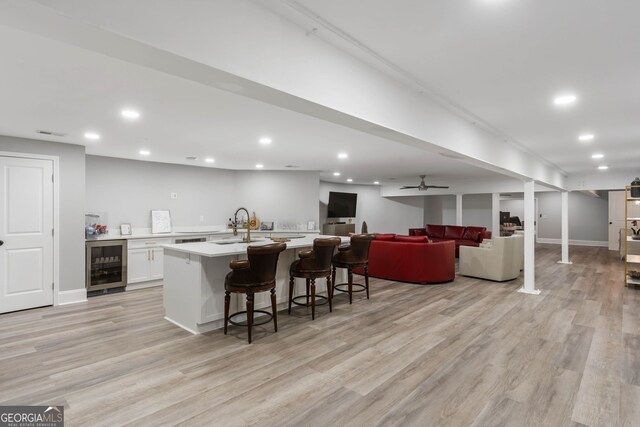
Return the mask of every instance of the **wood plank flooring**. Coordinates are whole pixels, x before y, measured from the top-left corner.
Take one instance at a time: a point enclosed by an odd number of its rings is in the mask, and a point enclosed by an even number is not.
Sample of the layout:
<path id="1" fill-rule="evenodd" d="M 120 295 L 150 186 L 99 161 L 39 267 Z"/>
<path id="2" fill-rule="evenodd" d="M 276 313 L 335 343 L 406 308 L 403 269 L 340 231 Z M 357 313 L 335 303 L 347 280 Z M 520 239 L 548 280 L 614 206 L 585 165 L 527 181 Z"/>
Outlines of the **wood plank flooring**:
<path id="1" fill-rule="evenodd" d="M 279 312 L 279 332 L 273 333 L 272 323 L 255 328 L 253 345 L 246 344 L 246 330 L 232 326 L 228 337 L 217 331 L 196 337 L 163 320 L 161 287 L 91 298 L 87 303 L 0 315 L 0 404 L 65 404 L 67 426 L 165 425 L 392 426 L 640 426 L 640 289 L 624 288 L 621 262 L 605 248 L 571 247 L 572 266 L 556 264 L 561 252 L 557 245 L 538 245 L 536 255 L 538 296 L 516 293 L 523 279 L 502 283 L 459 277 L 450 284 L 422 286 L 373 279 L 371 301 L 358 294 L 350 307 L 345 294 L 337 294 L 332 315 L 323 305 L 312 322 L 306 308 L 296 307 L 292 316 Z"/>

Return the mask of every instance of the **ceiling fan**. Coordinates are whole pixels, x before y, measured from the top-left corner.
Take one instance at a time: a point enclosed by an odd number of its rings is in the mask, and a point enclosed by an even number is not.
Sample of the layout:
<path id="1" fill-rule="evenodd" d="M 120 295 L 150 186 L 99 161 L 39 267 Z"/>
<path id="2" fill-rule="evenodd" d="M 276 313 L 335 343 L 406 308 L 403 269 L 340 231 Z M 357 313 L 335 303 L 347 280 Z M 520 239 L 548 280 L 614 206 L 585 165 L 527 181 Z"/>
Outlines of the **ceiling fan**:
<path id="1" fill-rule="evenodd" d="M 420 175 L 421 181 L 419 185 L 417 186 L 404 186 L 399 188 L 402 189 L 417 189 L 420 191 L 425 191 L 429 189 L 430 188 L 437 188 L 446 189 L 450 188 L 447 186 L 427 185 L 426 185 L 424 180 L 426 176 L 427 175 Z"/>

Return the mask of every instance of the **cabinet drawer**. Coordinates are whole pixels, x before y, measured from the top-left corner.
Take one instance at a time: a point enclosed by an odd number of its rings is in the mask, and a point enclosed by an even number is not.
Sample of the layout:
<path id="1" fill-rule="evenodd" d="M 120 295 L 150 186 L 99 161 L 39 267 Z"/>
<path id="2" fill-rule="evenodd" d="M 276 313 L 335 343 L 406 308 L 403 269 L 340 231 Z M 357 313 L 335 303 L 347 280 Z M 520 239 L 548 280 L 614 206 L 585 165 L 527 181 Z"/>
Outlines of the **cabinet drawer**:
<path id="1" fill-rule="evenodd" d="M 151 248 L 166 244 L 173 244 L 173 239 L 169 238 L 159 238 L 157 239 L 130 239 L 128 242 L 128 248 L 131 249 L 147 248 Z"/>

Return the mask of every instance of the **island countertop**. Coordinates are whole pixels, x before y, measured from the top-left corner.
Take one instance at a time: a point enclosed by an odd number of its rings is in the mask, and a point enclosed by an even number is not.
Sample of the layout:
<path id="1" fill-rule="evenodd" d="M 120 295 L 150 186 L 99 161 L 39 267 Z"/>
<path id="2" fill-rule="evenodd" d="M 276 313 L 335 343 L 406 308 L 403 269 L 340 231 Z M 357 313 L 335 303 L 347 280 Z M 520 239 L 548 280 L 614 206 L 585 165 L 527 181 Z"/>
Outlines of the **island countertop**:
<path id="1" fill-rule="evenodd" d="M 235 255 L 246 254 L 247 246 L 252 245 L 262 245 L 274 243 L 270 238 L 260 236 L 248 244 L 239 241 L 241 237 L 223 238 L 206 242 L 200 242 L 176 244 L 166 244 L 161 246 L 166 249 L 207 257 L 217 257 Z M 306 236 L 301 234 L 291 233 L 290 240 L 286 244 L 288 249 L 300 248 L 313 246 L 313 240 L 316 238 L 327 238 L 336 236 L 316 235 Z M 349 241 L 349 237 L 341 237 L 343 243 Z M 287 237 L 284 234 L 277 237 Z M 228 242 L 238 241 L 235 243 Z"/>

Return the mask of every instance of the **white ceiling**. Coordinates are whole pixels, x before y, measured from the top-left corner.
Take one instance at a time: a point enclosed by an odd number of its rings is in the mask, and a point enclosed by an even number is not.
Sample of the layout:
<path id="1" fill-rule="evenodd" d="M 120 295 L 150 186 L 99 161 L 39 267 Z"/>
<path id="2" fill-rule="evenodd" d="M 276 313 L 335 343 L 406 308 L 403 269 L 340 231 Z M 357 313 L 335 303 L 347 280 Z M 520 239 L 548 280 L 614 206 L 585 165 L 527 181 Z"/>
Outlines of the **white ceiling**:
<path id="1" fill-rule="evenodd" d="M 640 160 L 640 124 L 636 119 L 640 105 L 640 26 L 634 25 L 640 5 L 631 1 L 569 0 L 546 2 L 531 0 L 402 0 L 391 2 L 380 0 L 321 1 L 303 0 L 254 0 L 274 10 L 285 7 L 294 12 L 286 15 L 307 28 L 310 15 L 315 17 L 318 36 L 336 42 L 335 32 L 342 36 L 342 48 L 367 56 L 387 73 L 391 63 L 396 72 L 412 77 L 440 98 L 572 174 L 592 172 L 597 164 L 605 163 L 618 170 L 636 167 Z M 363 183 L 395 177 L 402 183 L 412 182 L 414 176 L 425 172 L 435 181 L 490 176 L 495 174 L 448 158 L 212 88 L 59 43 L 0 27 L 0 54 L 9 59 L 0 68 L 0 87 L 7 96 L 0 97 L 0 133 L 34 138 L 36 128 L 70 133 L 64 142 L 86 144 L 87 153 L 137 159 L 140 147 L 152 150 L 149 160 L 188 164 L 184 156 L 215 156 L 215 167 L 250 169 L 259 161 L 268 169 L 281 169 L 288 164 L 299 165 L 301 169 L 320 170 L 322 179 L 339 182 L 348 177 Z M 223 17 L 204 13 L 211 4 L 194 1 L 183 3 L 140 1 L 100 1 L 37 0 L 99 26 L 137 38 L 163 40 L 171 51 L 192 58 L 207 50 L 207 35 Z M 569 90 L 580 96 L 577 105 L 560 110 L 550 105 L 554 95 Z M 137 123 L 124 123 L 117 113 L 123 106 L 139 107 L 144 117 Z M 250 2 L 225 1 L 236 17 L 256 13 Z M 91 127 L 104 135 L 98 143 L 88 143 L 80 136 Z M 576 141 L 581 132 L 595 132 L 596 140 L 586 144 Z M 256 142 L 266 133 L 275 140 L 267 149 Z M 347 151 L 351 158 L 343 162 L 336 158 L 337 151 Z M 594 151 L 606 154 L 601 163 L 589 158 Z M 331 174 L 337 170 L 343 173 L 338 179 Z M 175 20 L 165 19 L 170 11 Z"/>
<path id="2" fill-rule="evenodd" d="M 319 170 L 323 180 L 337 182 L 352 178 L 355 183 L 371 184 L 375 179 L 382 182 L 415 183 L 418 175 L 426 173 L 433 180 L 464 179 L 497 174 L 416 148 L 396 143 L 352 129 L 320 120 L 245 97 L 182 79 L 38 36 L 0 26 L 0 55 L 6 59 L 0 69 L 0 134 L 85 145 L 88 154 L 232 169 L 254 169 L 257 163 L 264 164 L 265 169 L 286 169 L 286 165 L 296 165 L 301 170 Z M 126 121 L 119 115 L 122 108 L 136 108 L 143 116 L 137 121 Z M 65 137 L 46 137 L 36 134 L 36 129 L 67 133 Z M 98 141 L 89 141 L 82 136 L 88 131 L 98 132 L 102 138 Z M 257 142 L 261 136 L 269 136 L 274 140 L 268 147 Z M 151 155 L 145 158 L 137 153 L 142 149 L 150 149 Z M 337 159 L 338 152 L 349 153 L 347 161 Z M 216 162 L 209 166 L 203 160 L 210 155 Z M 185 160 L 185 156 L 198 156 L 197 161 Z M 337 171 L 341 173 L 340 178 L 332 175 Z"/>
<path id="3" fill-rule="evenodd" d="M 551 1 L 529 0 L 431 0 L 427 1 L 401 0 L 391 2 L 384 0 L 286 0 L 282 2 L 265 0 L 265 4 L 285 3 L 310 16 L 317 15 L 318 36 L 331 38 L 330 32 L 337 32 L 353 46 L 359 43 L 373 53 L 413 76 L 431 90 L 467 111 L 569 173 L 593 171 L 597 162 L 591 159 L 591 154 L 601 152 L 612 169 L 637 168 L 640 163 L 640 33 L 640 2 L 621 0 L 571 0 Z M 566 91 L 575 92 L 580 98 L 575 106 L 561 109 L 552 106 L 553 96 Z M 595 133 L 596 139 L 590 143 L 579 143 L 576 138 L 583 132 Z M 299 15 L 301 25 L 308 25 L 308 20 Z"/>

